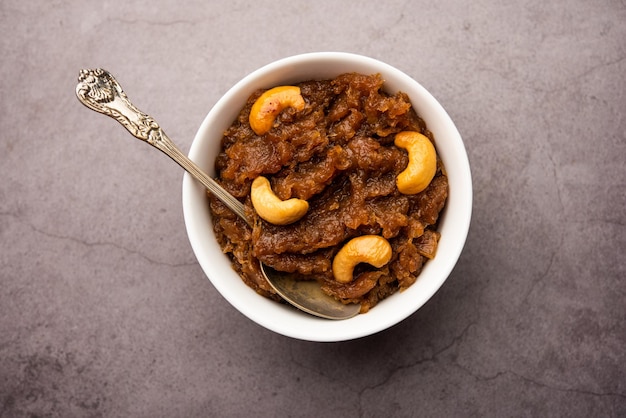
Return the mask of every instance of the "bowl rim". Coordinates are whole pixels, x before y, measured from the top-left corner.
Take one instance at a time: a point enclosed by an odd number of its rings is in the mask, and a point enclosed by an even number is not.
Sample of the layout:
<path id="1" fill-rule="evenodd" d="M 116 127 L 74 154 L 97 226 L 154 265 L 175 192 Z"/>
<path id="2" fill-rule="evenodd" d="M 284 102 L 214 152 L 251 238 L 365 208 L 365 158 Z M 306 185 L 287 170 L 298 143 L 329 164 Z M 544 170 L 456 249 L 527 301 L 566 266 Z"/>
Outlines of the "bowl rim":
<path id="1" fill-rule="evenodd" d="M 401 90 L 409 95 L 418 114 L 425 120 L 429 130 L 434 133 L 436 146 L 445 145 L 445 151 L 440 154 L 448 172 L 450 187 L 454 184 L 454 193 L 450 192 L 440 222 L 441 237 L 438 252 L 445 252 L 447 258 L 438 257 L 428 261 L 415 284 L 404 291 L 399 292 L 382 301 L 368 313 L 347 320 L 335 321 L 318 318 L 260 296 L 245 284 L 231 266 L 228 257 L 223 254 L 214 236 L 204 188 L 186 172 L 183 178 L 182 202 L 184 219 L 189 240 L 195 255 L 203 271 L 221 295 L 235 308 L 258 325 L 280 334 L 297 339 L 320 342 L 345 341 L 372 335 L 399 323 L 414 313 L 434 295 L 447 279 L 456 264 L 465 245 L 472 215 L 472 183 L 469 162 L 462 138 L 449 115 L 437 100 L 418 82 L 397 68 L 371 57 L 345 52 L 311 52 L 283 58 L 265 65 L 247 75 L 229 89 L 215 104 L 203 120 L 190 147 L 189 157 L 210 175 L 214 175 L 214 162 L 208 157 L 210 148 L 216 149 L 220 147 L 209 140 L 220 134 L 215 140 L 219 143 L 223 131 L 230 125 L 253 90 L 315 78 L 334 77 L 344 72 L 374 69 L 385 78 L 384 90 L 394 92 Z M 321 75 L 306 78 L 293 74 L 300 74 L 305 66 L 314 67 L 320 71 L 309 70 Z M 343 65 L 354 69 L 337 72 Z M 224 260 L 228 262 L 230 271 L 226 272 Z M 446 132 L 441 139 L 437 132 Z M 206 255 L 222 254 L 221 258 Z M 236 282 L 224 275 L 238 278 Z M 239 102 L 241 106 L 228 106 Z"/>

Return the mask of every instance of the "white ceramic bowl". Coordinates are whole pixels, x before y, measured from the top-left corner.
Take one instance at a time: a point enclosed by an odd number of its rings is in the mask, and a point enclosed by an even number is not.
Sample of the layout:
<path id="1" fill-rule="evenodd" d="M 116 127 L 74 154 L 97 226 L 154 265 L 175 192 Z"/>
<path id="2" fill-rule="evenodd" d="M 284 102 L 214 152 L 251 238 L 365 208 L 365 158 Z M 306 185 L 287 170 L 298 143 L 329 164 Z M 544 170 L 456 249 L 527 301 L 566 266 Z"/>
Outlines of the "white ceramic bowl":
<path id="1" fill-rule="evenodd" d="M 263 67 L 244 78 L 228 91 L 209 112 L 199 129 L 188 156 L 210 175 L 215 175 L 214 162 L 219 150 L 222 134 L 233 121 L 251 93 L 260 88 L 266 88 L 313 79 L 329 79 L 346 72 L 357 72 L 366 74 L 381 73 L 385 81 L 384 90 L 392 93 L 402 91 L 408 94 L 414 107 L 435 136 L 438 152 L 446 168 L 449 182 L 449 197 L 440 221 L 439 229 L 441 236 L 436 257 L 426 263 L 416 283 L 403 292 L 399 292 L 382 301 L 367 313 L 347 320 L 335 321 L 317 318 L 260 296 L 243 282 L 231 266 L 231 262 L 221 251 L 214 234 L 205 189 L 186 173 L 183 182 L 183 207 L 186 226 L 191 245 L 201 267 L 217 290 L 240 312 L 263 327 L 292 338 L 323 342 L 349 340 L 373 334 L 390 327 L 405 319 L 427 302 L 446 280 L 458 259 L 464 246 L 470 223 L 472 204 L 472 182 L 467 155 L 460 135 L 448 114 L 432 95 L 417 82 L 396 68 L 372 58 L 346 53 L 325 52 L 299 55 L 279 60 Z"/>

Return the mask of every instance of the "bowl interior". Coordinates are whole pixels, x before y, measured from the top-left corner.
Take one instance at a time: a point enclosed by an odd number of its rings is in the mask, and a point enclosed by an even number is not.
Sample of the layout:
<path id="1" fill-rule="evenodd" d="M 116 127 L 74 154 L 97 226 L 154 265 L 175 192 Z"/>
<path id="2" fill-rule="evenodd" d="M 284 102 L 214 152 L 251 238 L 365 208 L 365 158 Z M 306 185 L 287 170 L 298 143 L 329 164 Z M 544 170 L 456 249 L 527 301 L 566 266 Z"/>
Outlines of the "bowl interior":
<path id="1" fill-rule="evenodd" d="M 217 290 L 240 312 L 263 327 L 290 337 L 313 341 L 336 341 L 353 339 L 376 333 L 401 321 L 419 309 L 444 283 L 459 257 L 465 242 L 471 217 L 472 197 L 471 176 L 466 152 L 460 135 L 450 117 L 432 95 L 417 82 L 402 72 L 375 59 L 347 53 L 312 53 L 282 59 L 253 72 L 230 89 L 216 104 L 206 117 L 198 131 L 188 156 L 210 175 L 215 176 L 214 162 L 219 150 L 222 133 L 229 127 L 252 92 L 260 88 L 266 88 L 308 80 L 333 78 L 344 72 L 381 73 L 385 82 L 384 89 L 391 93 L 402 91 L 408 94 L 417 113 L 423 118 L 435 137 L 437 150 L 446 168 L 449 182 L 449 197 L 440 221 L 439 229 L 441 236 L 436 258 L 427 262 L 416 283 L 406 290 L 395 294 L 384 300 L 366 314 L 342 321 L 332 321 L 315 317 L 262 297 L 245 285 L 231 266 L 230 260 L 222 252 L 216 240 L 203 187 L 186 173 L 183 182 L 183 207 L 186 226 L 192 248 L 203 270 Z"/>

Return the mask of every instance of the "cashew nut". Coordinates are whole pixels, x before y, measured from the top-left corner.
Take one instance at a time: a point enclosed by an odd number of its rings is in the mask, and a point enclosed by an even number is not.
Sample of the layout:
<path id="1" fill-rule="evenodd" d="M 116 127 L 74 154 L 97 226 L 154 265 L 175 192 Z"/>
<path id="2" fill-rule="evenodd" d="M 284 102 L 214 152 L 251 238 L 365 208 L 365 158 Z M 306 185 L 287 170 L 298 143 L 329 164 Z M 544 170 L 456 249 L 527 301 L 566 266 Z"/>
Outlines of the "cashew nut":
<path id="1" fill-rule="evenodd" d="M 266 91 L 256 100 L 251 109 L 249 120 L 250 126 L 257 135 L 262 135 L 271 129 L 275 119 L 280 112 L 287 107 L 292 107 L 299 111 L 303 109 L 305 105 L 304 100 L 300 92 L 300 88 L 295 86 L 279 86 Z"/>
<path id="2" fill-rule="evenodd" d="M 305 216 L 309 206 L 308 201 L 296 198 L 293 198 L 283 201 L 275 195 L 271 188 L 269 180 L 262 176 L 258 176 L 253 182 L 251 186 L 251 197 L 252 203 L 258 215 L 265 220 L 276 225 L 286 225 L 294 222 Z"/>
<path id="3" fill-rule="evenodd" d="M 415 194 L 421 192 L 430 184 L 436 172 L 437 166 L 437 158 L 435 149 L 431 141 L 425 136 L 417 132 L 411 131 L 404 131 L 396 134 L 394 142 L 396 146 L 407 150 L 409 161 L 406 169 L 397 176 L 396 183 L 399 191 L 404 194 Z"/>
<path id="4" fill-rule="evenodd" d="M 381 267 L 388 263 L 392 255 L 392 249 L 390 244 L 385 238 L 375 235 L 364 235 L 352 239 L 341 248 L 335 257 L 332 264 L 332 269 L 335 280 L 341 283 L 350 283 L 353 279 L 353 271 L 355 266 L 362 262 L 366 262 L 377 268 Z"/>

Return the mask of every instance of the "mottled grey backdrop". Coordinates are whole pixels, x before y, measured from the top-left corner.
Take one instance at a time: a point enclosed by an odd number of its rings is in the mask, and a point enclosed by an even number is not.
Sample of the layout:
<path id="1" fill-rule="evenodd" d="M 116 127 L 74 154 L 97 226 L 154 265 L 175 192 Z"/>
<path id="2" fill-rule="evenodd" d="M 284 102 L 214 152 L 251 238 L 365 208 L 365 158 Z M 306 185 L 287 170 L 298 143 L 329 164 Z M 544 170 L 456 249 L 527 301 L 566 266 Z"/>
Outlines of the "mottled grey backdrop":
<path id="1" fill-rule="evenodd" d="M 147 0 L 124 2 L 2 0 L 0 12 L 0 417 L 73 417 L 336 416 L 340 417 L 423 416 L 626 416 L 626 170 L 626 4 L 625 0 L 417 1 L 231 1 L 227 2 Z M 448 281 L 426 306 L 392 329 L 357 341 L 329 344 L 297 341 L 266 331 L 237 312 L 214 289 L 195 260 L 186 236 L 181 207 L 181 171 L 164 156 L 133 139 L 113 121 L 83 108 L 73 95 L 79 68 L 101 66 L 116 74 L 136 105 L 153 115 L 186 152 L 199 125 L 216 100 L 240 78 L 270 61 L 298 53 L 330 50 L 354 52 L 378 58 L 402 69 L 429 89 L 452 115 L 465 141 L 472 167 L 475 192 L 473 220 L 465 251 Z"/>

